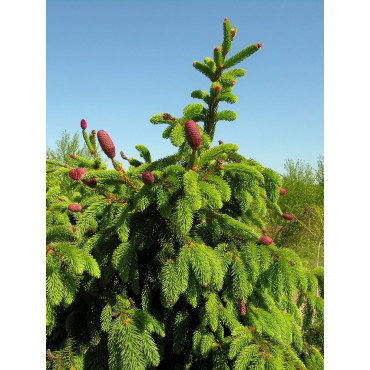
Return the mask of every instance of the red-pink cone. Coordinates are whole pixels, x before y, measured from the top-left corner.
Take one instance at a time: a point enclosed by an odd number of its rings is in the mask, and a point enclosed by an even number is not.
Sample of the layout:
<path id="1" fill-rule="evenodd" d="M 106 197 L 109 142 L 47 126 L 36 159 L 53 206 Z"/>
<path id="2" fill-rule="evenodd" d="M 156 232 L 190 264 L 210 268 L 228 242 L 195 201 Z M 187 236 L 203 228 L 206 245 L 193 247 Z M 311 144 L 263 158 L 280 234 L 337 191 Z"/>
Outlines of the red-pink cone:
<path id="1" fill-rule="evenodd" d="M 206 283 L 204 283 L 203 286 L 206 287 L 209 285 Z"/>
<path id="2" fill-rule="evenodd" d="M 99 130 L 101 131 L 98 131 L 97 135 L 99 143 L 103 151 L 108 157 L 108 158 L 113 159 L 115 156 L 115 147 L 113 143 L 113 142 L 109 136 L 104 130 Z"/>
<path id="3" fill-rule="evenodd" d="M 240 309 L 240 313 L 241 315 L 245 315 L 246 313 L 246 309 L 245 304 L 243 300 L 241 300 L 240 305 L 241 306 Z"/>
<path id="4" fill-rule="evenodd" d="M 281 215 L 284 219 L 289 220 L 293 220 L 294 218 L 294 216 L 287 214 L 283 214 Z"/>
<path id="5" fill-rule="evenodd" d="M 91 188 L 95 188 L 97 186 L 97 182 L 96 178 L 90 178 L 88 179 L 83 179 L 82 181 L 83 183 Z M 78 168 L 78 169 L 80 173 L 81 177 L 88 172 L 85 168 Z"/>
<path id="6" fill-rule="evenodd" d="M 71 153 L 70 158 L 74 159 L 76 157 L 74 156 L 76 155 L 72 154 Z"/>
<path id="7" fill-rule="evenodd" d="M 76 204 L 69 204 L 68 206 L 68 210 L 72 211 L 73 212 L 80 212 L 82 208 L 80 205 Z"/>
<path id="8" fill-rule="evenodd" d="M 142 178 L 143 183 L 147 185 L 152 185 L 154 183 L 155 179 L 153 173 L 149 171 L 147 171 L 143 173 Z"/>
<path id="9" fill-rule="evenodd" d="M 220 46 L 216 46 L 214 49 L 215 51 L 219 51 L 220 50 Z"/>
<path id="10" fill-rule="evenodd" d="M 256 331 L 254 330 L 256 329 L 252 326 L 248 327 L 248 329 L 252 332 Z"/>
<path id="11" fill-rule="evenodd" d="M 267 230 L 266 229 L 262 229 L 262 233 L 265 234 L 267 233 Z"/>
<path id="12" fill-rule="evenodd" d="M 188 144 L 194 150 L 198 150 L 200 146 L 201 142 L 201 137 L 198 126 L 197 125 L 193 120 L 188 120 L 185 124 L 185 132 Z"/>
<path id="13" fill-rule="evenodd" d="M 221 87 L 220 86 L 216 86 L 214 89 L 216 93 L 219 93 L 221 91 Z"/>
<path id="14" fill-rule="evenodd" d="M 271 238 L 267 236 L 261 236 L 259 239 L 260 242 L 265 245 L 271 245 L 273 242 L 272 238 Z"/>
<path id="15" fill-rule="evenodd" d="M 86 169 L 79 167 L 80 168 L 70 170 L 69 173 L 68 172 L 70 178 L 75 181 L 79 181 L 83 175 L 84 174 L 88 172 Z"/>
<path id="16" fill-rule="evenodd" d="M 283 188 L 279 188 L 279 191 L 280 195 L 285 195 L 286 194 L 286 190 Z"/>
<path id="17" fill-rule="evenodd" d="M 85 120 L 83 119 L 82 119 L 80 124 L 82 129 L 85 130 L 87 128 L 87 124 Z"/>
<path id="18" fill-rule="evenodd" d="M 258 43 L 256 44 L 257 48 L 261 48 L 262 47 L 262 43 Z"/>
<path id="19" fill-rule="evenodd" d="M 228 18 L 225 18 L 224 21 L 225 22 L 229 21 Z"/>

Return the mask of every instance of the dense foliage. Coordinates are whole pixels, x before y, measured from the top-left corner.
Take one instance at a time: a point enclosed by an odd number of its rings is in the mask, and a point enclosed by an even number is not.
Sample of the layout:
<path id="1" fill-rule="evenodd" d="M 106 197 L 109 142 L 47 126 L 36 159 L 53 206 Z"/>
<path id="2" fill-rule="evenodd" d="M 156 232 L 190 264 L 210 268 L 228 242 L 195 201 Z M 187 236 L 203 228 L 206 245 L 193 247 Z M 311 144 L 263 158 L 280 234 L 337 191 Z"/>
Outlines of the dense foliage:
<path id="1" fill-rule="evenodd" d="M 92 159 L 72 153 L 73 165 L 54 159 L 48 159 L 48 171 L 62 173 L 69 177 L 69 189 L 66 193 L 57 183 L 47 189 L 47 365 L 48 369 L 205 369 L 323 369 L 323 271 L 307 269 L 295 252 L 286 248 L 277 248 L 270 237 L 263 234 L 263 219 L 269 209 L 282 215 L 279 205 L 281 178 L 274 171 L 240 155 L 236 144 L 211 145 L 218 121 L 234 121 L 237 115 L 229 110 L 218 110 L 219 102 L 235 103 L 237 98 L 231 91 L 237 79 L 246 73 L 243 69 L 231 68 L 260 49 L 262 44 L 252 44 L 230 58 L 226 58 L 237 31 L 226 18 L 223 23 L 224 39 L 222 45 L 214 48 L 213 58 L 205 58 L 204 63 L 194 61 L 193 66 L 211 80 L 210 91 L 196 90 L 190 95 L 203 101 L 186 106 L 181 117 L 159 112 L 150 119 L 153 124 L 164 124 L 163 137 L 169 139 L 177 149 L 173 155 L 153 161 L 147 147 L 137 144 L 141 160 L 129 158 L 121 151 L 121 157 L 130 164 L 127 171 L 117 159 L 114 143 L 105 131 L 87 133 L 87 121 L 81 120 L 82 133 Z M 97 140 L 104 154 L 112 161 L 114 169 L 108 170 L 97 152 Z"/>

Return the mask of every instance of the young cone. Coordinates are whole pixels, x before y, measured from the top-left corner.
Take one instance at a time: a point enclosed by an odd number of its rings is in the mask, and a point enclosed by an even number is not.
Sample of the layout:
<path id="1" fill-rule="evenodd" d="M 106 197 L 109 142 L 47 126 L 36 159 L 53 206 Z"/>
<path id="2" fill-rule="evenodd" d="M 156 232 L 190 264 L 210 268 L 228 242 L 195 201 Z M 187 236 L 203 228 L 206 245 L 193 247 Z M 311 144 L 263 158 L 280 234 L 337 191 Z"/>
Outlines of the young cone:
<path id="1" fill-rule="evenodd" d="M 198 150 L 200 146 L 201 142 L 201 137 L 198 126 L 197 125 L 193 120 L 188 120 L 185 124 L 185 132 L 188 144 L 194 150 Z"/>
<path id="2" fill-rule="evenodd" d="M 109 136 L 104 130 L 99 130 L 101 131 L 98 131 L 97 135 L 99 143 L 103 151 L 108 157 L 108 158 L 113 159 L 115 156 L 115 147 L 113 143 L 113 142 Z"/>
<path id="3" fill-rule="evenodd" d="M 281 215 L 284 219 L 289 220 L 293 220 L 294 218 L 294 216 L 287 214 L 283 214 Z"/>
<path id="4" fill-rule="evenodd" d="M 82 208 L 79 204 L 69 204 L 68 206 L 68 210 L 72 211 L 73 212 L 79 212 L 83 209 Z"/>
<path id="5" fill-rule="evenodd" d="M 286 190 L 283 188 L 279 188 L 279 191 L 280 195 L 285 195 L 286 194 Z"/>
<path id="6" fill-rule="evenodd" d="M 85 130 L 86 130 L 87 126 L 87 124 L 85 120 L 83 119 L 82 119 L 80 124 L 82 129 Z"/>
<path id="7" fill-rule="evenodd" d="M 75 181 L 79 181 L 83 175 L 84 174 L 88 172 L 87 170 L 81 167 L 78 167 L 80 168 L 70 170 L 69 173 L 68 172 L 70 178 Z"/>
<path id="8" fill-rule="evenodd" d="M 144 184 L 148 185 L 152 185 L 154 183 L 155 179 L 153 173 L 149 171 L 145 171 L 147 172 L 144 172 L 141 178 Z"/>
<path id="9" fill-rule="evenodd" d="M 267 236 L 261 236 L 259 239 L 260 242 L 265 245 L 271 245 L 273 242 L 272 238 L 271 238 Z"/>
<path id="10" fill-rule="evenodd" d="M 245 304 L 243 300 L 241 300 L 240 305 L 240 313 L 241 315 L 245 315 L 246 313 L 246 309 Z"/>

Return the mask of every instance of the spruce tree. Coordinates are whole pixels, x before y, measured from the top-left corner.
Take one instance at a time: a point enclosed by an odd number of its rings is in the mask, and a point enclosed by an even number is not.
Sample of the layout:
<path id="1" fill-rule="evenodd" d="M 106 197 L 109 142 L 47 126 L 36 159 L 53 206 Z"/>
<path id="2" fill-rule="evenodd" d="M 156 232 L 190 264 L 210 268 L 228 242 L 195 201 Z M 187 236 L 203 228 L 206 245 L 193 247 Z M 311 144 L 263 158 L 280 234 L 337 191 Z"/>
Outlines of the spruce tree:
<path id="1" fill-rule="evenodd" d="M 269 208 L 286 218 L 279 206 L 281 179 L 274 171 L 238 153 L 238 146 L 229 142 L 212 145 L 218 121 L 235 121 L 236 115 L 232 110 L 219 110 L 219 103 L 235 103 L 237 98 L 232 91 L 237 79 L 245 75 L 245 70 L 233 67 L 261 49 L 262 44 L 252 44 L 228 58 L 237 31 L 226 18 L 223 23 L 223 43 L 212 50 L 214 55 L 192 65 L 211 81 L 209 91 L 195 90 L 190 95 L 202 101 L 185 107 L 181 116 L 161 112 L 151 117 L 151 124 L 164 124 L 163 138 L 169 139 L 176 148 L 175 154 L 153 161 L 149 149 L 139 143 L 136 147 L 141 159 L 129 158 L 121 151 L 119 162 L 114 142 L 104 130 L 88 134 L 86 120 L 81 121 L 82 134 L 93 159 L 88 159 L 71 153 L 73 166 L 54 160 L 48 160 L 48 170 L 67 174 L 70 180 L 70 191 L 65 195 L 57 185 L 47 191 L 47 369 L 127 370 L 154 369 L 323 369 L 323 270 L 310 271 L 292 250 L 277 248 L 270 236 L 264 234 L 264 218 Z M 108 169 L 97 153 L 97 143 L 112 162 L 114 169 Z M 120 162 L 129 164 L 127 171 Z"/>

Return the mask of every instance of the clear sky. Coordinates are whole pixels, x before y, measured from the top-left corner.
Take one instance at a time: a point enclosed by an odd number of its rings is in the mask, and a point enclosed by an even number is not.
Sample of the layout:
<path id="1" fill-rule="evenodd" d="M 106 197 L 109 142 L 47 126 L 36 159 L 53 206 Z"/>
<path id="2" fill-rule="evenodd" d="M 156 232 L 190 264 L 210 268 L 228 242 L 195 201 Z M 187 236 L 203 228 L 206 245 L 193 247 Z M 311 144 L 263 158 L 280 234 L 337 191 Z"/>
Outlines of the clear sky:
<path id="1" fill-rule="evenodd" d="M 193 90 L 200 89 L 208 91 L 211 82 L 191 65 L 194 60 L 201 61 L 207 56 L 212 57 L 214 46 L 222 44 L 222 20 L 227 17 L 238 30 L 230 55 L 253 43 L 263 43 L 262 49 L 237 66 L 248 71 L 245 76 L 238 79 L 233 91 L 239 98 L 235 104 L 220 103 L 219 109 L 232 109 L 239 115 L 235 122 L 219 122 L 213 144 L 219 140 L 238 144 L 239 152 L 248 158 L 254 158 L 265 166 L 282 172 L 287 158 L 301 159 L 315 165 L 318 156 L 324 153 L 324 7 L 322 0 L 299 1 L 295 0 L 223 1 L 131 1 L 95 0 L 91 1 L 47 0 L 47 145 L 53 148 L 65 128 L 70 134 L 80 130 L 79 121 L 86 118 L 88 129 L 103 130 L 108 132 L 115 144 L 117 153 L 123 150 L 128 157 L 139 157 L 134 145 L 141 143 L 148 147 L 154 159 L 174 153 L 175 148 L 161 136 L 165 125 L 153 125 L 148 121 L 153 114 L 163 111 L 179 117 L 187 104 L 202 101 L 189 97 Z"/>

